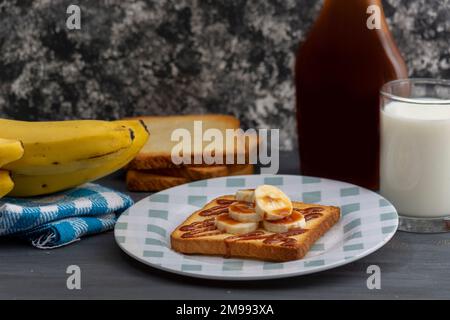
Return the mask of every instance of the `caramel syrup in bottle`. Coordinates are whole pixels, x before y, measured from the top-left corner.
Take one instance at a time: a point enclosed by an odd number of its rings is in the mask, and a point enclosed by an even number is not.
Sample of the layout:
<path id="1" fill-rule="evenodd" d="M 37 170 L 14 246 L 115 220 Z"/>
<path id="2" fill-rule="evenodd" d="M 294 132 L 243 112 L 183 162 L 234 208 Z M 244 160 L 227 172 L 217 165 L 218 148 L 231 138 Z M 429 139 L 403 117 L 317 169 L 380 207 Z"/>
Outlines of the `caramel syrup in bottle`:
<path id="1" fill-rule="evenodd" d="M 342 180 L 375 190 L 379 188 L 379 91 L 383 84 L 391 80 L 407 77 L 407 68 L 388 28 L 380 0 L 325 0 L 323 7 L 308 37 L 298 51 L 295 68 L 297 113 L 299 148 L 302 174 Z M 368 7 L 374 5 L 379 6 L 380 29 L 367 27 L 367 21 L 371 15 L 368 11 Z"/>

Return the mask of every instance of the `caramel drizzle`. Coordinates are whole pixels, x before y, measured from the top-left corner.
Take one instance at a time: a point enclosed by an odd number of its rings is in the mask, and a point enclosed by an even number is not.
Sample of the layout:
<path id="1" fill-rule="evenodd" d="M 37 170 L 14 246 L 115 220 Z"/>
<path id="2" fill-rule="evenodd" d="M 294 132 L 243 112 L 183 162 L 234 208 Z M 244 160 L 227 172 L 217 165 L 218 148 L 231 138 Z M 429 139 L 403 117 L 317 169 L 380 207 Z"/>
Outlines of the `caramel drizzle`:
<path id="1" fill-rule="evenodd" d="M 263 243 L 268 244 L 279 244 L 282 246 L 289 247 L 294 246 L 296 242 L 296 238 L 290 238 L 290 237 L 302 234 L 308 231 L 308 229 L 296 228 L 283 233 L 270 234 L 263 231 L 256 231 L 241 235 L 232 236 L 225 238 L 225 242 L 232 242 L 250 240 L 264 240 Z"/>
<path id="2" fill-rule="evenodd" d="M 210 218 L 205 220 L 201 221 L 194 222 L 188 225 L 179 228 L 180 231 L 184 231 L 186 232 L 181 235 L 182 238 L 192 238 L 208 236 L 215 235 L 223 233 L 223 232 L 217 229 L 215 225 L 215 218 Z"/>
<path id="3" fill-rule="evenodd" d="M 216 200 L 217 204 L 222 205 L 229 205 L 233 203 L 234 202 L 236 202 L 236 200 L 224 199 L 220 199 Z"/>
<path id="4" fill-rule="evenodd" d="M 223 199 L 219 199 L 215 202 L 219 205 L 200 211 L 199 215 L 204 217 L 211 216 L 219 215 L 223 213 L 227 213 L 228 212 L 228 208 L 233 202 L 237 202 L 235 200 Z"/>
<path id="5" fill-rule="evenodd" d="M 301 209 L 293 209 L 298 212 L 304 216 L 306 222 L 318 218 L 322 216 L 322 213 L 320 212 L 324 211 L 324 209 L 320 207 L 309 207 L 311 208 Z"/>
<path id="6" fill-rule="evenodd" d="M 205 217 L 219 215 L 223 213 L 227 213 L 229 205 L 217 205 L 219 206 L 215 206 L 208 209 L 203 210 L 198 214 L 201 216 Z"/>
<path id="7" fill-rule="evenodd" d="M 226 238 L 225 237 L 225 241 L 231 242 L 233 241 L 246 240 L 256 240 L 265 239 L 267 236 L 266 232 L 265 232 L 261 230 L 257 230 L 259 231 L 254 231 L 246 234 L 230 236 Z"/>
<path id="8" fill-rule="evenodd" d="M 225 243 L 226 249 L 225 258 L 231 257 L 231 252 L 230 243 L 233 242 L 251 240 L 263 240 L 263 244 L 279 244 L 284 247 L 294 247 L 297 241 L 295 238 L 289 238 L 292 236 L 299 235 L 304 233 L 309 230 L 307 229 L 296 228 L 298 229 L 292 229 L 287 232 L 281 233 L 270 234 L 260 230 L 241 235 L 232 236 L 225 238 Z"/>

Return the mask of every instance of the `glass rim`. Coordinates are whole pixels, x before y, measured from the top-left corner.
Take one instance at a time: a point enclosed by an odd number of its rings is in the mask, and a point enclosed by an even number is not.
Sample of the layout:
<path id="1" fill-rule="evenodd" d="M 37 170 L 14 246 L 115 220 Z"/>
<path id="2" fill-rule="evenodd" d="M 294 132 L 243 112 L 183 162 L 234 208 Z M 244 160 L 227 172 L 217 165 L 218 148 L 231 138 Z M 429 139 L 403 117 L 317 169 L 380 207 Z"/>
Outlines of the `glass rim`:
<path id="1" fill-rule="evenodd" d="M 429 101 L 429 100 L 420 101 L 420 100 L 413 98 L 407 98 L 396 95 L 387 91 L 388 87 L 396 84 L 405 83 L 413 83 L 426 84 L 448 86 L 450 89 L 450 80 L 444 79 L 422 78 L 407 78 L 405 79 L 401 79 L 390 81 L 384 84 L 380 90 L 380 95 L 381 95 L 394 101 L 403 102 L 419 105 L 446 105 L 450 104 L 450 99 L 442 99 Z"/>

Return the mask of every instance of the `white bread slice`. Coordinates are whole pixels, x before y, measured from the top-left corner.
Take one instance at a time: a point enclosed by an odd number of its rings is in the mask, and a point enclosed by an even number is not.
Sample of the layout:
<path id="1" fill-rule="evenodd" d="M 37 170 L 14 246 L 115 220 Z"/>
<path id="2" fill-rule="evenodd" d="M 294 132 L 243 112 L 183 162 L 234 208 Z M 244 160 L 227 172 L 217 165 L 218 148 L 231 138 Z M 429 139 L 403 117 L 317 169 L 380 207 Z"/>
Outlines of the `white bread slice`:
<path id="1" fill-rule="evenodd" d="M 218 129 L 225 136 L 225 129 L 239 129 L 240 123 L 238 119 L 232 116 L 216 114 L 208 114 L 204 115 L 159 116 L 151 116 L 135 117 L 141 119 L 146 125 L 150 133 L 151 137 L 141 151 L 136 157 L 128 166 L 129 169 L 136 169 L 140 170 L 153 169 L 169 168 L 177 166 L 172 161 L 171 154 L 173 147 L 180 143 L 177 141 L 171 141 L 171 136 L 173 131 L 180 128 L 187 129 L 190 133 L 192 138 L 191 149 L 191 153 L 186 156 L 191 158 L 191 164 L 194 164 L 193 158 L 201 155 L 203 148 L 207 146 L 211 142 L 203 142 L 201 146 L 194 144 L 194 121 L 202 121 L 202 127 L 203 133 L 209 129 Z M 222 151 L 224 162 L 227 154 L 236 156 L 236 143 L 233 149 L 223 141 L 223 150 L 214 150 L 213 154 Z M 245 150 L 252 150 L 257 147 L 257 139 L 246 139 L 242 137 L 245 141 L 246 146 Z"/>

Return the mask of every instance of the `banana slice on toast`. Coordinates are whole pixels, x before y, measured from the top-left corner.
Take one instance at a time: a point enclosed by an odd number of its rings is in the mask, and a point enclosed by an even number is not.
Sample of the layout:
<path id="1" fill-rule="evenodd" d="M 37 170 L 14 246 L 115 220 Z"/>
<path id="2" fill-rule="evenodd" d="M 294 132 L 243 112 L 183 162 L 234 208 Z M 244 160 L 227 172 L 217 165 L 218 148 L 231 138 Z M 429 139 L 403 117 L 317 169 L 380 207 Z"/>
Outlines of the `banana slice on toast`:
<path id="1" fill-rule="evenodd" d="M 293 208 L 292 202 L 289 197 L 276 187 L 271 185 L 261 185 L 255 189 L 254 193 L 255 205 L 255 209 L 257 213 L 264 217 L 264 220 L 280 220 L 285 218 L 291 215 Z"/>

